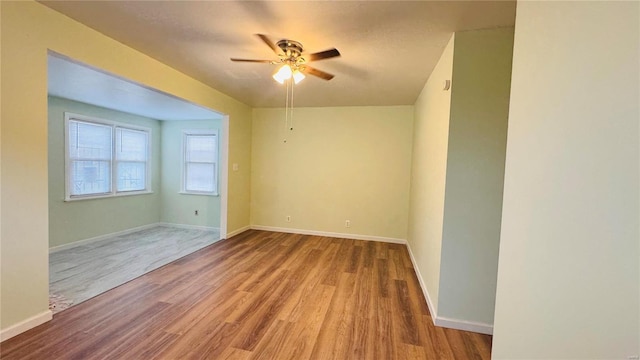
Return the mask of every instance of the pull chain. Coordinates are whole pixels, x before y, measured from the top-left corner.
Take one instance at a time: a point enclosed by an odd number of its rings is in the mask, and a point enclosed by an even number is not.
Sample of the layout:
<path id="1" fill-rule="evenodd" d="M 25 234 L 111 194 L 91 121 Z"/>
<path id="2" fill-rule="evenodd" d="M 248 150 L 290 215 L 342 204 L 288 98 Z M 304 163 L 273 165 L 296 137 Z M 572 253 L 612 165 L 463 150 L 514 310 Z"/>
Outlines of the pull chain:
<path id="1" fill-rule="evenodd" d="M 289 100 L 289 93 L 290 81 L 285 81 L 286 83 L 286 91 L 285 110 L 285 135 L 289 126 L 288 125 Z M 287 140 L 285 136 L 284 143 L 287 143 Z"/>
<path id="2" fill-rule="evenodd" d="M 291 91 L 290 109 L 289 120 L 290 125 L 289 126 L 289 130 L 292 131 L 293 129 L 293 115 L 294 109 L 293 111 L 294 105 L 293 103 L 294 99 L 294 83 L 293 78 L 289 80 Z"/>
<path id="3" fill-rule="evenodd" d="M 285 131 L 293 131 L 293 98 L 294 86 L 293 79 L 286 80 L 286 89 L 285 112 Z M 284 143 L 286 143 L 288 139 L 284 138 Z"/>

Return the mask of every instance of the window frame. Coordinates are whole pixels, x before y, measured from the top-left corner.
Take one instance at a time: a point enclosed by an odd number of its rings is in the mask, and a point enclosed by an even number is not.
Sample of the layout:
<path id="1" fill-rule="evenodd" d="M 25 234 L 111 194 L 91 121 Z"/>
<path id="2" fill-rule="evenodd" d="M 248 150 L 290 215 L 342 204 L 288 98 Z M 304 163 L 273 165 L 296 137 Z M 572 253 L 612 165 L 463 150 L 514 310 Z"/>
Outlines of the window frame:
<path id="1" fill-rule="evenodd" d="M 152 160 L 152 128 L 141 126 L 109 120 L 96 117 L 67 112 L 64 112 L 64 158 L 65 164 L 64 168 L 65 184 L 65 202 L 69 202 L 82 200 L 106 198 L 147 194 L 153 193 L 152 186 L 151 172 Z M 70 172 L 72 160 L 70 156 L 69 121 L 74 121 L 111 127 L 111 158 L 109 164 L 111 172 L 110 180 L 111 184 L 110 192 L 97 194 L 71 195 L 72 177 Z M 147 136 L 146 160 L 145 173 L 145 188 L 142 190 L 135 190 L 117 191 L 117 164 L 122 161 L 116 159 L 117 129 L 121 129 L 144 132 Z"/>
<path id="2" fill-rule="evenodd" d="M 187 195 L 216 196 L 219 196 L 219 174 L 220 152 L 219 129 L 190 129 L 182 131 L 182 143 L 181 166 L 181 181 L 179 193 Z M 187 165 L 187 138 L 190 136 L 215 136 L 215 153 L 214 172 L 214 190 L 211 192 L 187 190 L 186 187 L 186 179 L 187 173 L 186 169 Z"/>

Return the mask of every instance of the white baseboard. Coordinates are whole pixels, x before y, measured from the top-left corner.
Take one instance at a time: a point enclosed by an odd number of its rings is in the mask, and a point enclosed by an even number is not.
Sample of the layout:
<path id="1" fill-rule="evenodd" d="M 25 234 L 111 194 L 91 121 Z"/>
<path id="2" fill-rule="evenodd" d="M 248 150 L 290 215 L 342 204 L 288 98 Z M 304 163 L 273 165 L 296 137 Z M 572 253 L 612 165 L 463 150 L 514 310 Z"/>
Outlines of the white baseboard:
<path id="1" fill-rule="evenodd" d="M 51 320 L 53 315 L 51 310 L 47 310 L 38 314 L 2 330 L 0 332 L 0 342 L 11 338 L 35 327 Z"/>
<path id="2" fill-rule="evenodd" d="M 414 268 L 421 288 L 427 302 L 428 307 L 432 317 L 434 325 L 442 327 L 491 335 L 493 334 L 493 325 L 484 323 L 472 322 L 463 320 L 447 318 L 438 316 L 430 297 L 418 266 L 410 246 L 407 242 L 407 248 Z"/>
<path id="3" fill-rule="evenodd" d="M 161 222 L 156 224 L 159 226 L 172 227 L 177 228 L 186 229 L 201 230 L 218 231 L 221 229 L 217 227 L 202 226 L 198 225 L 181 224 L 175 223 L 173 223 Z"/>
<path id="4" fill-rule="evenodd" d="M 228 233 L 227 233 L 225 238 L 228 239 L 234 236 L 242 233 L 246 231 L 251 229 L 251 226 L 247 225 L 248 226 L 245 226 L 235 230 Z"/>
<path id="5" fill-rule="evenodd" d="M 103 240 L 111 237 L 125 235 L 139 231 L 149 229 L 160 225 L 160 223 L 154 223 L 141 226 L 120 231 L 103 235 L 98 236 L 69 243 L 49 248 L 49 253 L 53 253 L 75 247 L 85 245 Z"/>
<path id="6" fill-rule="evenodd" d="M 430 296 L 427 290 L 426 284 L 424 282 L 423 277 L 417 263 L 413 253 L 409 244 L 407 242 L 407 249 L 409 253 L 410 257 L 412 263 L 422 291 L 425 298 L 427 302 L 428 308 L 433 320 L 435 326 L 435 320 L 437 316 L 436 314 L 435 308 L 432 301 Z"/>
<path id="7" fill-rule="evenodd" d="M 49 253 L 53 253 L 64 250 L 101 241 L 112 237 L 125 235 L 144 230 L 150 229 L 159 226 L 173 227 L 187 229 L 204 230 L 219 231 L 220 229 L 216 227 L 212 227 L 192 225 L 171 223 L 162 222 L 158 222 L 124 230 L 99 236 L 77 241 L 53 247 L 49 249 Z"/>
<path id="8" fill-rule="evenodd" d="M 252 225 L 250 229 L 258 230 L 278 232 L 320 236 L 360 240 L 377 241 L 390 243 L 405 244 L 407 243 L 405 239 L 391 238 L 375 236 L 344 233 L 327 232 L 321 231 L 286 228 L 257 225 Z"/>
<path id="9" fill-rule="evenodd" d="M 491 335 L 493 334 L 493 325 L 484 323 L 472 322 L 457 319 L 453 319 L 442 317 L 435 317 L 435 325 L 437 326 L 454 329 L 479 333 Z"/>

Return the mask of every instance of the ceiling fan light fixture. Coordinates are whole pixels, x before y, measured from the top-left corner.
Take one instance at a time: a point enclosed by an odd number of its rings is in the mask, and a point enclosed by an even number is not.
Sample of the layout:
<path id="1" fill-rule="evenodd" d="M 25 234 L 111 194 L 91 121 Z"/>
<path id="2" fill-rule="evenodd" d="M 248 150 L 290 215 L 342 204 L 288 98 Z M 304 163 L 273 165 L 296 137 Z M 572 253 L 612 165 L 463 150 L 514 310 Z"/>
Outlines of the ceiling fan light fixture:
<path id="1" fill-rule="evenodd" d="M 299 70 L 295 70 L 292 75 L 295 84 L 297 84 L 303 80 L 305 79 L 305 75 L 301 72 Z"/>
<path id="2" fill-rule="evenodd" d="M 285 83 L 284 82 L 292 77 L 292 72 L 291 68 L 288 64 L 284 64 L 273 76 L 274 80 L 275 80 L 281 84 Z"/>
<path id="3" fill-rule="evenodd" d="M 309 62 L 333 58 L 341 56 L 340 52 L 337 49 L 333 48 L 327 50 L 309 54 L 304 54 L 302 44 L 296 41 L 288 39 L 283 39 L 274 44 L 269 37 L 263 34 L 255 34 L 278 55 L 278 59 L 274 60 L 270 60 L 231 58 L 231 61 L 237 62 L 260 63 L 283 64 L 273 77 L 280 85 L 293 77 L 296 84 L 305 79 L 305 74 L 300 73 L 301 68 L 307 75 L 311 75 L 326 80 L 331 80 L 335 75 L 304 65 Z"/>

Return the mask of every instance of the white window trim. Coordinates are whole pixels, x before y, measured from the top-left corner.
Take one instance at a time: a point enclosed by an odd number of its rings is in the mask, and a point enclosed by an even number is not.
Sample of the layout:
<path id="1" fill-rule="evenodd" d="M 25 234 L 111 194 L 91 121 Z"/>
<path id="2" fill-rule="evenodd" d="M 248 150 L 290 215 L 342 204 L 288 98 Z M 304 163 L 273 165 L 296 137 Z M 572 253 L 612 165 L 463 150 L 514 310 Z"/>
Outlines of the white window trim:
<path id="1" fill-rule="evenodd" d="M 181 182 L 179 194 L 189 195 L 212 196 L 219 196 L 219 177 L 220 149 L 219 129 L 194 129 L 192 130 L 182 130 L 182 135 L 181 173 Z M 214 175 L 215 181 L 214 192 L 187 191 L 185 188 L 186 178 L 186 140 L 188 135 L 206 135 L 215 136 L 216 140 L 216 158 Z"/>
<path id="2" fill-rule="evenodd" d="M 151 128 L 113 121 L 69 112 L 65 112 L 64 123 L 65 181 L 65 202 L 93 199 L 149 194 L 154 193 L 151 186 L 152 146 L 152 130 Z M 69 120 L 74 120 L 110 126 L 112 127 L 112 148 L 111 171 L 111 192 L 98 194 L 76 195 L 71 195 L 70 192 L 71 185 L 70 166 L 69 132 Z M 139 131 L 143 131 L 148 134 L 147 149 L 147 163 L 145 176 L 146 182 L 144 190 L 130 191 L 117 191 L 117 173 L 115 169 L 116 162 L 115 155 L 116 148 L 115 144 L 116 128 L 121 128 Z"/>

